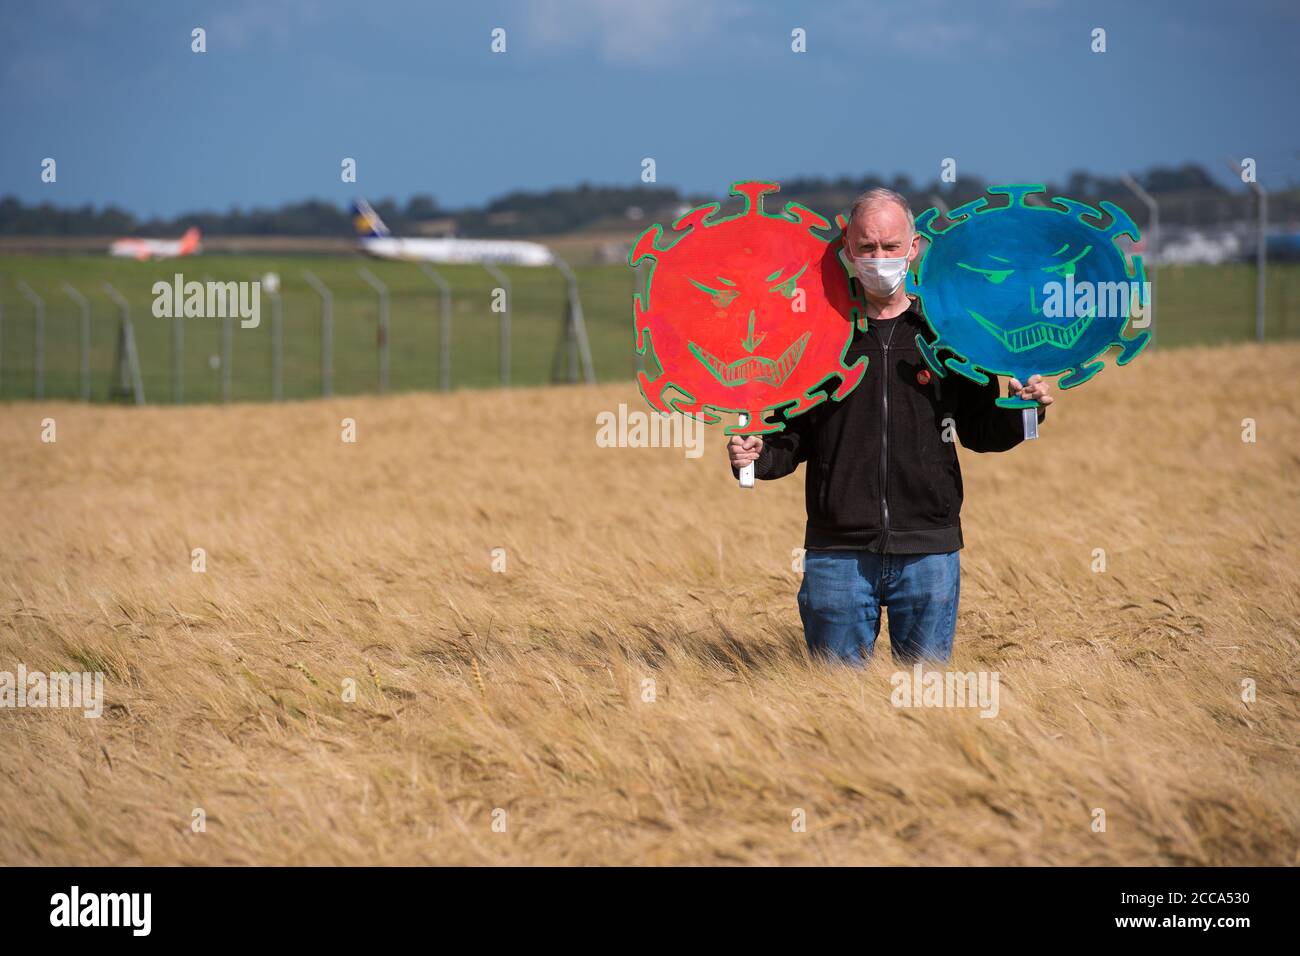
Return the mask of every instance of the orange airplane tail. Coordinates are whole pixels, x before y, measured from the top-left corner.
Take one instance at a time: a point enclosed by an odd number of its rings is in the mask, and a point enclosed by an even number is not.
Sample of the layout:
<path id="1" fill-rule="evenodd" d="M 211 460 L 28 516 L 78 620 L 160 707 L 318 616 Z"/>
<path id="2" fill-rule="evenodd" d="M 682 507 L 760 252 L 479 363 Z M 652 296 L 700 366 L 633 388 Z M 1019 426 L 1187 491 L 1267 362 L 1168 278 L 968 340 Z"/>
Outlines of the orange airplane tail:
<path id="1" fill-rule="evenodd" d="M 179 254 L 182 256 L 193 254 L 199 247 L 201 236 L 199 227 L 190 227 L 183 235 L 180 241 Z"/>

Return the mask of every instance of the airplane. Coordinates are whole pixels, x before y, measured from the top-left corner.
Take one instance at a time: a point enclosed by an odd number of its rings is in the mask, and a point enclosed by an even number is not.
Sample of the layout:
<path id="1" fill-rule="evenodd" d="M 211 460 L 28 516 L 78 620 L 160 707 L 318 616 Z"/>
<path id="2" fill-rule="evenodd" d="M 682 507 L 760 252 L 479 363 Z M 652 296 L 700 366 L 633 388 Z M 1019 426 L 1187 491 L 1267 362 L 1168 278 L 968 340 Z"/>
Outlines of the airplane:
<path id="1" fill-rule="evenodd" d="M 359 198 L 352 205 L 353 221 L 364 253 L 380 258 L 454 264 L 459 263 L 490 263 L 511 265 L 544 266 L 554 264 L 554 256 L 546 246 L 532 242 L 512 240 L 488 240 L 445 238 L 396 238 L 365 199 Z"/>
<path id="2" fill-rule="evenodd" d="M 1300 229 L 1293 229 L 1271 233 L 1266 236 L 1266 253 L 1269 258 L 1286 261 L 1295 261 L 1300 260 Z"/>
<path id="3" fill-rule="evenodd" d="M 1244 247 L 1237 235 L 1229 231 L 1214 233 L 1190 230 L 1162 242 L 1158 255 L 1159 264 L 1185 265 L 1194 264 L 1220 265 L 1240 259 Z"/>
<path id="4" fill-rule="evenodd" d="M 198 227 L 190 227 L 179 240 L 136 238 L 124 238 L 113 241 L 109 249 L 110 256 L 133 258 L 143 261 L 154 259 L 182 257 L 197 253 L 200 249 L 201 234 Z"/>

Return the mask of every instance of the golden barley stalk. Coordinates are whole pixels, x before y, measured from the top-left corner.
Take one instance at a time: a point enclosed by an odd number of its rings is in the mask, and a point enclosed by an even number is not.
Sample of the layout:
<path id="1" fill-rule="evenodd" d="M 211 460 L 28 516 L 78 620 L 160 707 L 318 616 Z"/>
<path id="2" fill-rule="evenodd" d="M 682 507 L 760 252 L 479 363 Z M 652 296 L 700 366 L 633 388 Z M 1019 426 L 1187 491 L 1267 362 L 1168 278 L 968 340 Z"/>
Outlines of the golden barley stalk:
<path id="1" fill-rule="evenodd" d="M 317 679 L 302 662 L 296 662 L 295 666 L 310 682 L 314 686 L 320 686 Z"/>

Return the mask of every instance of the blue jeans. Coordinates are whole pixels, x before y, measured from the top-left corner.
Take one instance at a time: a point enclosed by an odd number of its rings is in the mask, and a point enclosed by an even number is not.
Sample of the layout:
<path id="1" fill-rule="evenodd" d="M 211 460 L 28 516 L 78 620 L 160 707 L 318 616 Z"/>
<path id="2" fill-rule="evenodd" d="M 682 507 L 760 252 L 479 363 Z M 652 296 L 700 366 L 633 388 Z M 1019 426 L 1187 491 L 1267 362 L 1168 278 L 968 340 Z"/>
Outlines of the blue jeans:
<path id="1" fill-rule="evenodd" d="M 814 658 L 864 667 L 871 657 L 880 628 L 880 607 L 888 606 L 891 655 L 895 661 L 909 663 L 924 659 L 945 663 L 950 657 L 955 629 L 960 587 L 960 552 L 918 555 L 883 555 L 861 550 L 806 552 L 804 562 L 804 578 L 797 598 L 809 650 Z"/>

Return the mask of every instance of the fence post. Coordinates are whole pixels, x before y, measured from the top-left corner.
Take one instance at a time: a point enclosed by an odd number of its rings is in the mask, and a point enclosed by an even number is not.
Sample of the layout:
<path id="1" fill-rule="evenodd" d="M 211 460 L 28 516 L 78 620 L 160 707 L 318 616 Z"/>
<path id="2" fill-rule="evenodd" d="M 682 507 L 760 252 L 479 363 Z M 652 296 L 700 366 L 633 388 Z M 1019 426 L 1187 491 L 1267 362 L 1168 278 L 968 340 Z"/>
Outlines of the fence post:
<path id="1" fill-rule="evenodd" d="M 231 397 L 233 350 L 233 317 L 231 308 L 226 308 L 222 317 L 221 346 L 221 372 L 220 399 L 223 404 L 229 404 Z M 211 275 L 204 274 L 203 279 L 205 284 L 209 289 L 213 280 Z"/>
<path id="2" fill-rule="evenodd" d="M 103 287 L 106 293 L 119 308 L 120 320 L 115 368 L 115 380 L 110 388 L 110 399 L 126 393 L 127 388 L 136 405 L 143 405 L 145 401 L 138 354 L 131 320 L 129 303 L 110 283 L 104 282 Z M 130 378 L 129 384 L 124 382 L 124 378 Z"/>
<path id="3" fill-rule="evenodd" d="M 1261 343 L 1265 341 L 1265 283 L 1266 269 L 1267 207 L 1267 194 L 1257 181 L 1252 181 L 1246 184 L 1257 197 L 1256 294 L 1256 340 Z M 1242 163 L 1231 156 L 1228 161 L 1229 168 L 1240 178 L 1242 171 Z"/>
<path id="4" fill-rule="evenodd" d="M 577 357 L 581 362 L 584 381 L 588 384 L 595 384 L 594 369 L 575 275 L 565 260 L 557 255 L 553 255 L 555 265 L 564 276 L 567 283 L 567 295 L 565 325 L 561 340 L 561 349 L 572 357 L 572 351 L 576 349 Z M 571 360 L 569 381 L 577 381 L 576 368 Z M 561 352 L 557 351 L 557 369 L 561 357 Z"/>
<path id="5" fill-rule="evenodd" d="M 90 348 L 90 308 L 88 300 L 68 282 L 62 281 L 61 287 L 65 294 L 78 306 L 80 314 L 79 326 L 80 354 L 79 371 L 81 400 L 88 402 L 90 398 L 89 352 Z"/>
<path id="6" fill-rule="evenodd" d="M 268 293 L 271 299 L 272 309 L 271 344 L 272 400 L 278 402 L 283 400 L 283 374 L 282 299 L 277 289 Z"/>
<path id="7" fill-rule="evenodd" d="M 329 397 L 332 393 L 332 296 L 328 288 L 310 271 L 304 269 L 302 276 L 321 298 L 321 379 L 322 397 Z"/>
<path id="8" fill-rule="evenodd" d="M 228 404 L 231 399 L 233 344 L 233 316 L 228 308 L 222 320 L 222 370 L 221 391 L 223 404 Z"/>
<path id="9" fill-rule="evenodd" d="M 1150 347 L 1154 348 L 1156 344 L 1156 294 L 1160 233 L 1159 207 L 1157 201 L 1139 185 L 1135 178 L 1125 172 L 1120 178 L 1129 189 L 1147 206 L 1149 213 L 1147 244 L 1149 262 L 1145 262 L 1151 286 L 1150 300 L 1147 304 L 1149 311 Z"/>
<path id="10" fill-rule="evenodd" d="M 379 303 L 378 334 L 379 393 L 383 394 L 388 391 L 389 381 L 389 298 L 387 286 L 363 266 L 356 271 L 378 294 Z"/>
<path id="11" fill-rule="evenodd" d="M 173 318 L 173 400 L 175 404 L 183 404 L 184 386 L 184 348 L 183 309 L 177 309 Z"/>
<path id="12" fill-rule="evenodd" d="M 440 291 L 439 322 L 439 386 L 442 391 L 450 391 L 451 372 L 450 355 L 451 288 L 449 283 L 426 262 L 420 262 L 419 266 L 422 272 L 437 285 Z"/>
<path id="13" fill-rule="evenodd" d="M 511 356 L 511 341 L 510 318 L 512 302 L 512 296 L 510 280 L 497 266 L 491 263 L 485 262 L 484 267 L 494 279 L 500 283 L 505 293 L 505 308 L 501 315 L 499 326 L 499 336 L 500 340 L 499 353 L 500 376 L 501 386 L 510 386 Z"/>
<path id="14" fill-rule="evenodd" d="M 34 333 L 34 397 L 38 400 L 44 399 L 44 366 L 45 344 L 44 329 L 45 321 L 45 302 L 24 280 L 18 280 L 17 286 L 21 293 L 33 304 L 35 324 Z"/>
<path id="15" fill-rule="evenodd" d="M 1265 290 L 1267 225 L 1268 221 L 1267 202 L 1268 198 L 1265 190 L 1256 183 L 1251 183 L 1252 187 L 1256 193 L 1258 202 L 1258 231 L 1256 257 L 1257 280 L 1256 285 L 1256 339 L 1262 344 L 1265 340 Z"/>

